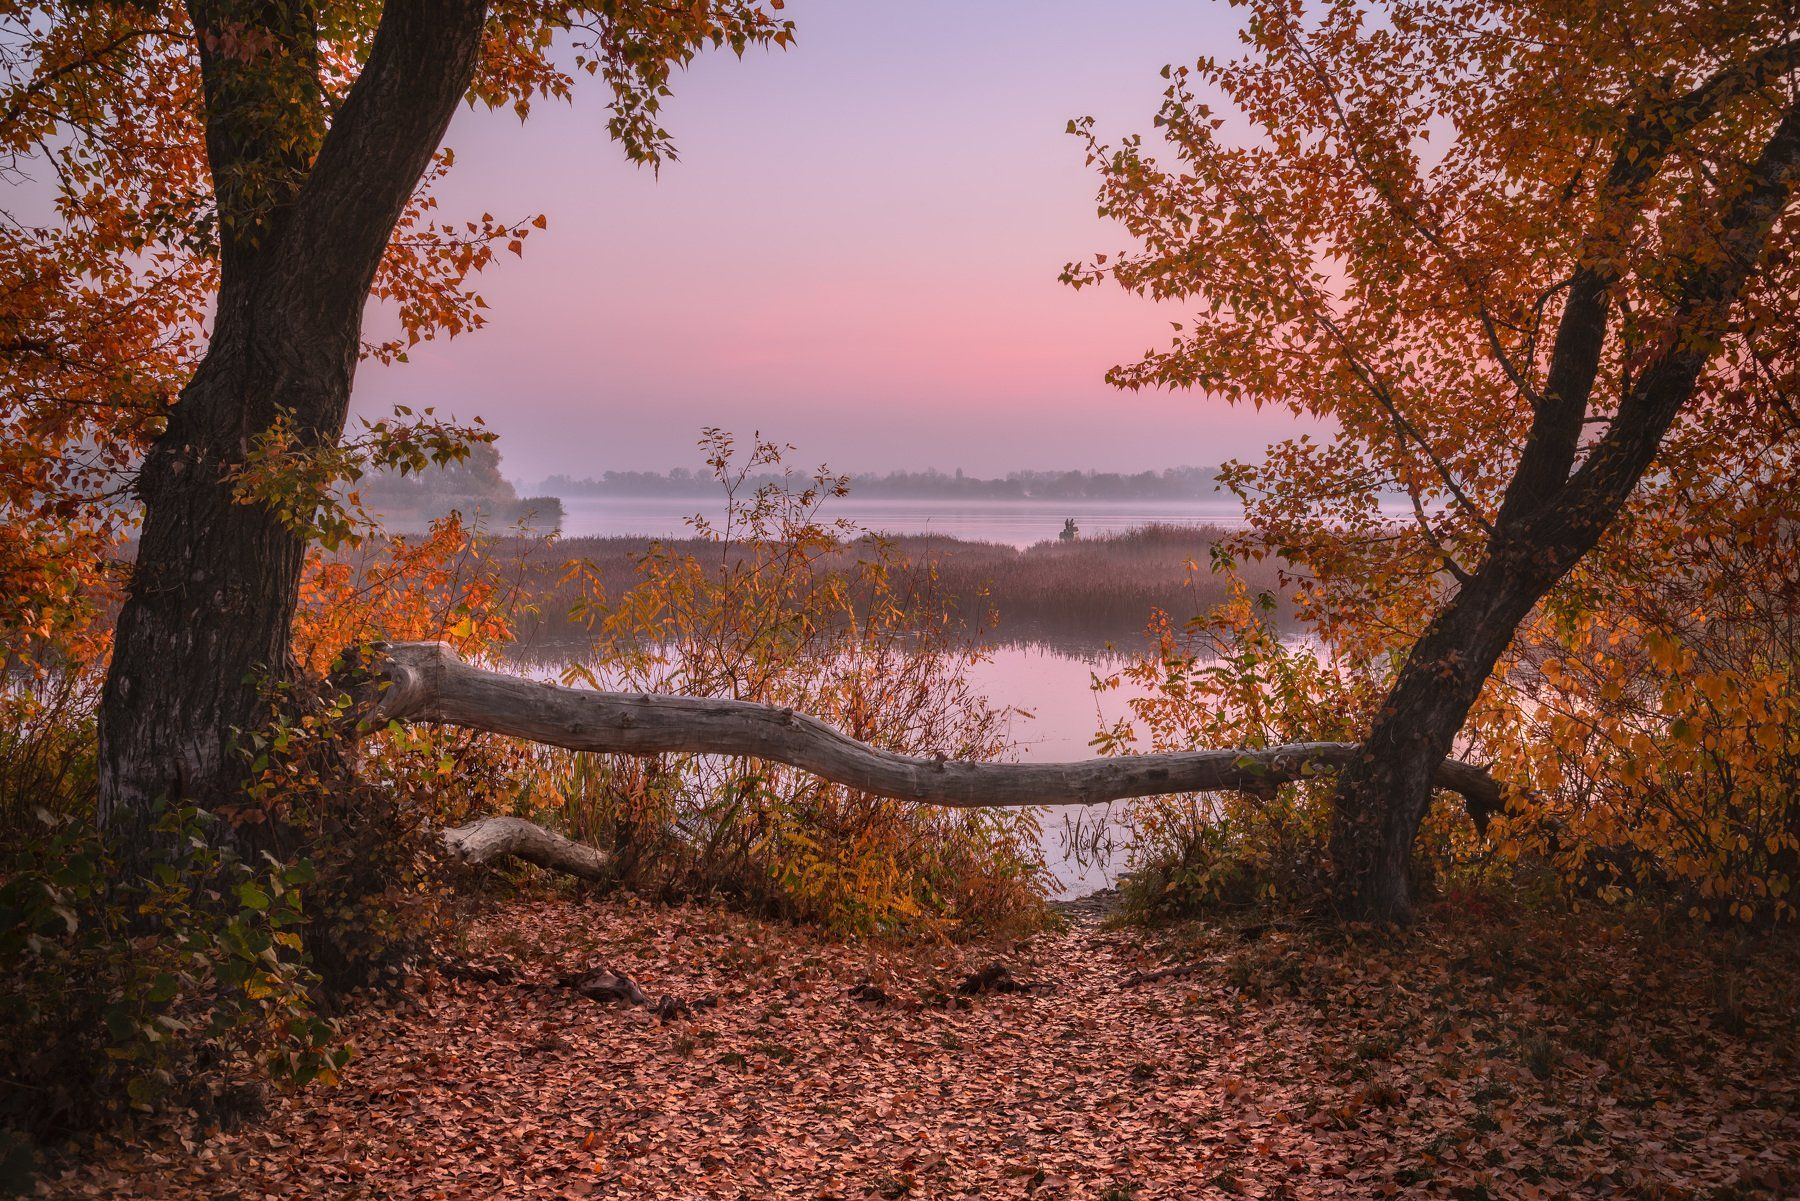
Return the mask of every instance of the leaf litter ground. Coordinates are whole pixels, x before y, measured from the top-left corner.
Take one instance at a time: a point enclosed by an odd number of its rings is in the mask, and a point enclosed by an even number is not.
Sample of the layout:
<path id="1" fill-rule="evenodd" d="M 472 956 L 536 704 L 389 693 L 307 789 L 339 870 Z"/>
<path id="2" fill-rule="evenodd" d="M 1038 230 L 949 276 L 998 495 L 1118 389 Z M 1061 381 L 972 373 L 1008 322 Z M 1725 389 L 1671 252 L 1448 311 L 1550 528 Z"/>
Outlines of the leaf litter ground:
<path id="1" fill-rule="evenodd" d="M 1151 931 L 1109 928 L 1088 907 L 1058 929 L 1022 942 L 922 947 L 848 945 L 712 908 L 519 899 L 476 920 L 463 960 L 418 978 L 409 997 L 373 1003 L 351 1023 L 359 1056 L 338 1087 L 276 1097 L 266 1112 L 224 1132 L 171 1121 L 126 1143 L 96 1145 L 43 1184 L 49 1196 L 132 1198 L 1102 1198 L 1624 1197 L 1654 1199 L 1800 1196 L 1800 1065 L 1793 947 L 1750 953 L 1726 938 L 1676 940 L 1590 918 L 1520 924 L 1501 914 L 1439 911 L 1402 939 L 1196 924 Z M 649 1004 L 616 1000 L 607 972 L 640 986 Z M 998 962 L 1011 984 L 990 989 L 979 974 Z"/>

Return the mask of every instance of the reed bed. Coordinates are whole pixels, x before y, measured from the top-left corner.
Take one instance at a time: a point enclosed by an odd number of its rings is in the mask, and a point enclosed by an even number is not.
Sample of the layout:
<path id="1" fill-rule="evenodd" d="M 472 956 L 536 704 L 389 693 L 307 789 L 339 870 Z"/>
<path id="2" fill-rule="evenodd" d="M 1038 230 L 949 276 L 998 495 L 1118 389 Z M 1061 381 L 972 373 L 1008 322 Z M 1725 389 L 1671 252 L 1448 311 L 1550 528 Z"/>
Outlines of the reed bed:
<path id="1" fill-rule="evenodd" d="M 851 537 L 820 561 L 820 570 L 846 571 L 872 551 L 866 540 L 878 537 L 902 564 L 928 569 L 933 592 L 947 603 L 970 637 L 997 644 L 1039 643 L 1075 650 L 1139 647 L 1153 609 L 1168 613 L 1178 624 L 1226 600 L 1226 583 L 1209 569 L 1213 547 L 1230 533 L 1221 527 L 1158 525 L 1072 541 L 1046 541 L 1021 549 L 1007 544 L 918 535 Z M 551 543 L 527 537 L 507 537 L 488 548 L 488 558 L 516 564 L 519 603 L 517 651 L 524 657 L 556 656 L 587 641 L 586 627 L 569 614 L 594 589 L 606 597 L 621 596 L 641 580 L 638 564 L 654 543 L 674 554 L 726 560 L 738 553 L 731 545 L 694 539 L 654 540 L 638 537 L 568 538 Z M 1240 571 L 1252 589 L 1276 591 L 1278 566 L 1266 562 L 1245 564 Z M 564 579 L 571 560 L 587 564 L 586 578 Z"/>

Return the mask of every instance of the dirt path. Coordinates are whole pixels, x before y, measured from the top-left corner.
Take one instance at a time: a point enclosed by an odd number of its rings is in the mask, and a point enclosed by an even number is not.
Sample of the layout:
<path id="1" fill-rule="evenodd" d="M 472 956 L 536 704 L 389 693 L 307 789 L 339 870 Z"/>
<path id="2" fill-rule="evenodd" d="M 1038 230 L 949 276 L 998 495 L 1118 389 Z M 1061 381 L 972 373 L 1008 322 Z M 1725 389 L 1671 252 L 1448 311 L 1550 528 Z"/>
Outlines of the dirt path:
<path id="1" fill-rule="evenodd" d="M 229 1133 L 164 1132 L 146 1148 L 103 1151 L 47 1188 L 51 1195 L 166 1198 L 905 1197 L 1163 1198 L 1168 1197 L 1774 1197 L 1800 1190 L 1800 1107 L 1792 1029 L 1791 963 L 1743 969 L 1770 1003 L 1720 1016 L 1687 998 L 1714 978 L 1702 956 L 1643 958 L 1638 977 L 1618 962 L 1632 950 L 1613 933 L 1553 958 L 1506 938 L 1439 929 L 1396 944 L 1338 944 L 1276 930 L 1250 943 L 1224 931 L 1158 936 L 1104 929 L 1090 906 L 1072 912 L 1067 928 L 1018 945 L 900 951 L 841 946 L 709 909 L 556 902 L 512 905 L 477 924 L 468 963 L 499 970 L 426 978 L 412 1002 L 366 1014 L 355 1026 L 360 1055 L 340 1087 L 277 1099 L 269 1113 Z M 604 964 L 635 979 L 651 997 L 717 998 L 716 1005 L 665 1023 L 642 1008 L 597 1003 L 556 982 Z M 997 959 L 1033 990 L 965 996 L 955 989 L 969 973 Z M 1126 987 L 1134 972 L 1197 961 L 1195 973 Z M 851 988 L 867 983 L 888 1001 L 852 1001 Z"/>

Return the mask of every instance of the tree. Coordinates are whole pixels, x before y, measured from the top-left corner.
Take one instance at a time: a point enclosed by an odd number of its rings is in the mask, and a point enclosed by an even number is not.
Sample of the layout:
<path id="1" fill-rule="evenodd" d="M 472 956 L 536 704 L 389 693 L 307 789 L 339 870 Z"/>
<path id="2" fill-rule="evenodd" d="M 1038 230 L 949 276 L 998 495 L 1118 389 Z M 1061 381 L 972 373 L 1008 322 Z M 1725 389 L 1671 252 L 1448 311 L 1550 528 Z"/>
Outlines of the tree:
<path id="1" fill-rule="evenodd" d="M 657 116 L 672 71 L 707 46 L 787 45 L 792 27 L 772 15 L 781 0 L 716 0 L 672 6 L 647 0 L 568 5 L 515 0 L 391 0 L 383 5 L 313 0 L 198 0 L 183 6 L 128 0 L 112 4 L 0 4 L 0 145 L 14 174 L 43 169 L 53 178 L 55 217 L 39 225 L 9 217 L 0 247 L 8 268 L 0 315 L 6 358 L 5 566 L 43 595 L 7 624 L 15 637 L 86 585 L 77 565 L 118 533 L 125 513 L 117 501 L 133 470 L 143 518 L 135 563 L 119 614 L 100 715 L 101 816 L 128 844 L 142 834 L 151 802 L 168 795 L 212 803 L 238 787 L 244 766 L 230 754 L 231 739 L 264 721 L 267 692 L 290 675 L 289 631 L 316 498 L 274 500 L 254 486 L 273 458 L 304 482 L 308 458 L 338 447 L 360 358 L 402 359 L 413 342 L 481 324 L 471 275 L 544 221 L 434 222 L 430 185 L 454 160 L 439 144 L 460 101 L 511 106 L 524 118 L 534 97 L 567 98 L 578 75 L 598 76 L 612 93 L 611 129 L 634 162 L 656 166 L 671 150 Z M 401 338 L 365 343 L 364 310 L 371 295 L 398 316 Z"/>
<path id="2" fill-rule="evenodd" d="M 1174 68 L 1158 122 L 1176 162 L 1160 164 L 1137 137 L 1103 145 L 1089 121 L 1073 123 L 1102 174 L 1101 210 L 1121 221 L 1137 248 L 1066 269 L 1076 286 L 1109 279 L 1139 293 L 1200 303 L 1170 346 L 1109 374 L 1116 385 L 1199 387 L 1231 403 L 1274 404 L 1336 424 L 1329 440 L 1293 439 L 1227 476 L 1252 505 L 1251 553 L 1282 553 L 1298 565 L 1305 607 L 1340 654 L 1392 656 L 1395 673 L 1356 758 L 1337 778 L 1331 848 L 1339 907 L 1348 918 L 1406 919 L 1410 909 L 1409 857 L 1439 762 L 1450 752 L 1521 628 L 1598 546 L 1681 537 L 1680 489 L 1662 486 L 1746 453 L 1706 431 L 1775 427 L 1768 449 L 1792 455 L 1795 338 L 1791 195 L 1800 166 L 1799 44 L 1791 11 L 1763 3 L 1496 4 L 1418 0 L 1303 6 L 1280 0 L 1249 0 L 1242 59 Z M 1406 501 L 1411 523 L 1394 522 L 1379 507 L 1383 489 Z M 1655 483 L 1660 511 L 1632 511 L 1646 480 Z M 1792 497 L 1772 494 L 1757 503 L 1792 513 Z"/>

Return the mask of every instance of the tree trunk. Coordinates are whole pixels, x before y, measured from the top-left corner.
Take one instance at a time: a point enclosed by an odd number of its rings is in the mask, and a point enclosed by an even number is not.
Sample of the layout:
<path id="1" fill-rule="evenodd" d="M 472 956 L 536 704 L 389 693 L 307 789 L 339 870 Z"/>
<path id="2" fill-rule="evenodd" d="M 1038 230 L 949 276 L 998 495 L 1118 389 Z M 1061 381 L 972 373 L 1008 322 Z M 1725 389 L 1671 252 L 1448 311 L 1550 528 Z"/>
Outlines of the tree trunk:
<path id="1" fill-rule="evenodd" d="M 1339 915 L 1349 920 L 1406 922 L 1411 912 L 1411 851 L 1435 787 L 1434 767 L 1449 755 L 1467 715 L 1516 630 L 1551 583 L 1489 561 L 1451 600 L 1412 649 L 1357 756 L 1338 774 L 1330 845 Z"/>
<path id="2" fill-rule="evenodd" d="M 1575 465 L 1609 326 L 1614 265 L 1586 262 L 1573 274 L 1541 396 L 1534 399 L 1532 429 L 1490 534 L 1487 557 L 1414 645 L 1362 746 L 1362 758 L 1338 776 L 1331 843 L 1339 914 L 1347 919 L 1404 922 L 1411 916 L 1409 855 L 1430 801 L 1433 765 L 1447 753 L 1488 677 L 1534 605 L 1598 543 L 1643 477 L 1729 327 L 1728 316 L 1768 249 L 1769 238 L 1800 174 L 1800 104 L 1791 101 L 1745 177 L 1720 199 L 1718 244 L 1682 267 L 1681 286 L 1639 373 L 1626 375 L 1627 387 L 1606 428 Z M 1705 118 L 1710 100 L 1682 113 L 1632 121 L 1604 190 L 1618 206 L 1635 205 L 1636 189 L 1657 170 L 1681 123 Z M 1606 205 L 1596 245 L 1610 245 L 1626 224 L 1607 227 L 1620 213 Z"/>
<path id="3" fill-rule="evenodd" d="M 261 49 L 249 55 L 229 51 L 245 40 L 242 13 L 190 0 L 206 100 L 207 149 L 220 213 L 221 286 L 208 354 L 170 413 L 168 428 L 147 457 L 137 485 L 145 513 L 134 576 L 120 615 L 100 712 L 100 820 L 122 847 L 142 847 L 154 801 L 179 798 L 213 805 L 240 789 L 246 763 L 231 752 L 233 741 L 265 724 L 264 690 L 289 679 L 291 625 L 307 543 L 263 503 L 234 500 L 234 476 L 278 417 L 288 422 L 299 449 L 334 444 L 343 431 L 368 292 L 394 227 L 475 74 L 486 0 L 387 0 L 362 72 L 325 129 L 313 5 L 275 0 L 256 10 Z"/>
<path id="4" fill-rule="evenodd" d="M 263 728 L 268 713 L 263 691 L 290 678 L 290 636 L 307 543 L 264 505 L 234 501 L 232 477 L 256 437 L 281 410 L 304 416 L 314 440 L 335 439 L 343 427 L 359 343 L 360 309 L 329 335 L 255 293 L 220 312 L 208 356 L 172 411 L 169 427 L 148 456 L 137 486 L 146 512 L 130 592 L 119 616 L 113 658 L 102 696 L 100 750 L 102 770 L 101 821 L 128 843 L 143 833 L 150 802 L 167 797 L 213 806 L 237 790 L 246 765 L 230 749 L 238 734 Z"/>

